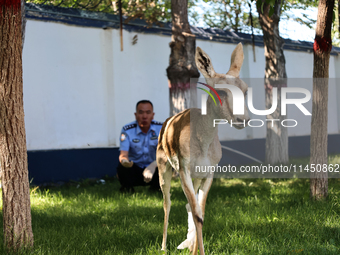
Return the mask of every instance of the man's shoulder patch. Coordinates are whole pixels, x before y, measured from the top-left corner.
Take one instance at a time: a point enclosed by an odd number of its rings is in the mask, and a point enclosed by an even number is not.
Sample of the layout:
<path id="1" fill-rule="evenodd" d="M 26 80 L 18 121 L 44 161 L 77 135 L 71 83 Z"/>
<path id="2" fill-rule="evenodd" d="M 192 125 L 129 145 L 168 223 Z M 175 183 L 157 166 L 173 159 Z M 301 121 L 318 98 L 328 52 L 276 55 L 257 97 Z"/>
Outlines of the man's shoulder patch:
<path id="1" fill-rule="evenodd" d="M 124 131 L 126 131 L 130 129 L 138 127 L 137 126 L 136 122 L 135 124 L 133 124 L 127 125 L 123 127 Z"/>
<path id="2" fill-rule="evenodd" d="M 121 133 L 121 138 L 120 139 L 122 143 L 126 138 L 126 133 L 122 132 L 124 133 Z"/>
<path id="3" fill-rule="evenodd" d="M 163 125 L 163 122 L 154 121 L 150 122 L 155 125 Z"/>

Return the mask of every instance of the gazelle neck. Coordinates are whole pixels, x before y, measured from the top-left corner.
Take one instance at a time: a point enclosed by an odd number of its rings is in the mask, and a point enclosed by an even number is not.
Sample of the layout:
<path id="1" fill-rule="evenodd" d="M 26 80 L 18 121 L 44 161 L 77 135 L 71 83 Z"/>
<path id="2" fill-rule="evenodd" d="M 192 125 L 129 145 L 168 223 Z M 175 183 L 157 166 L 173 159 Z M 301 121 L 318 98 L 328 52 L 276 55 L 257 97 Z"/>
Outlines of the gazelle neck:
<path id="1" fill-rule="evenodd" d="M 220 105 L 215 105 L 215 104 L 211 98 L 209 97 L 207 101 L 207 110 L 206 115 L 201 115 L 200 122 L 195 124 L 200 126 L 195 127 L 201 132 L 199 133 L 204 134 L 207 139 L 210 139 L 207 137 L 209 137 L 213 138 L 214 136 L 218 131 L 218 125 L 215 125 L 215 128 L 214 125 L 214 119 L 220 119 L 221 117 L 219 113 L 219 109 Z"/>
<path id="2" fill-rule="evenodd" d="M 210 96 L 207 101 L 207 119 L 209 119 L 210 126 L 213 128 L 217 128 L 215 127 L 217 126 L 213 127 L 214 126 L 213 124 L 215 119 L 220 119 L 224 117 L 222 116 L 221 115 L 220 110 L 221 104 L 220 106 L 219 101 L 216 105 L 211 98 Z"/>

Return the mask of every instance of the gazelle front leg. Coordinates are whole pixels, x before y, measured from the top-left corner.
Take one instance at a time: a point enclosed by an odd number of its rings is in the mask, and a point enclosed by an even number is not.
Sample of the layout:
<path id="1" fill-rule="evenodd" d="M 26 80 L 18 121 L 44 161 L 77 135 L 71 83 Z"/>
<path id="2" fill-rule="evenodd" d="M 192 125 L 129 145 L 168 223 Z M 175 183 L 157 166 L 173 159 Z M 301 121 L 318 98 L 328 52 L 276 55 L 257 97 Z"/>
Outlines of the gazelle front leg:
<path id="1" fill-rule="evenodd" d="M 195 192 L 191 178 L 190 173 L 189 175 L 188 169 L 183 169 L 180 173 L 182 187 L 185 194 L 190 205 L 193 218 L 196 229 L 196 233 L 198 244 L 198 246 L 200 250 L 200 255 L 204 255 L 203 239 L 202 234 L 203 220 L 202 216 L 202 212 L 197 200 L 196 199 Z M 197 245 L 194 245 L 193 254 L 197 255 Z"/>
<path id="2" fill-rule="evenodd" d="M 202 212 L 202 220 L 204 221 L 205 210 L 205 206 L 207 198 L 208 193 L 210 189 L 213 179 L 214 178 L 209 178 L 207 179 L 203 179 L 201 183 L 201 186 L 199 190 L 198 199 L 199 206 Z M 193 250 L 196 251 L 199 243 L 198 242 L 197 236 L 194 240 Z M 191 252 L 191 249 L 190 250 Z"/>
<path id="3" fill-rule="evenodd" d="M 208 194 L 209 191 L 213 181 L 213 177 L 205 179 L 202 182 L 202 184 L 199 191 L 199 205 L 202 211 L 202 216 L 204 221 L 205 209 L 205 207 Z"/>
<path id="4" fill-rule="evenodd" d="M 186 204 L 186 208 L 188 215 L 188 228 L 187 239 L 180 244 L 177 248 L 178 249 L 182 249 L 189 248 L 190 252 L 192 252 L 194 247 L 194 243 L 196 239 L 197 241 L 196 234 L 196 230 L 193 219 L 191 209 L 189 204 Z M 201 184 L 202 179 L 194 179 L 193 183 L 194 189 L 196 195 L 196 199 L 198 202 L 198 191 L 199 187 Z"/>

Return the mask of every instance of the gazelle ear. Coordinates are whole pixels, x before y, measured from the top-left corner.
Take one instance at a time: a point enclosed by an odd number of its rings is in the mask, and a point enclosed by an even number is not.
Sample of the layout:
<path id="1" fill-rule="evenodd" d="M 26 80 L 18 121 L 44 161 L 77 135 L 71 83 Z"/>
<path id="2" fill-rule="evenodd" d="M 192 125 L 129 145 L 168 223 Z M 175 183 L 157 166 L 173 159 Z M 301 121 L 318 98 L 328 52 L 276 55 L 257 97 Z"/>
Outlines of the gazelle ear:
<path id="1" fill-rule="evenodd" d="M 215 72 L 213 67 L 211 61 L 210 57 L 199 47 L 196 48 L 195 59 L 196 65 L 205 78 L 212 78 L 215 76 Z"/>
<path id="2" fill-rule="evenodd" d="M 244 58 L 243 47 L 241 43 L 239 43 L 234 50 L 231 56 L 231 63 L 229 71 L 228 70 L 227 75 L 230 75 L 235 77 L 239 77 L 240 70 L 242 66 Z"/>

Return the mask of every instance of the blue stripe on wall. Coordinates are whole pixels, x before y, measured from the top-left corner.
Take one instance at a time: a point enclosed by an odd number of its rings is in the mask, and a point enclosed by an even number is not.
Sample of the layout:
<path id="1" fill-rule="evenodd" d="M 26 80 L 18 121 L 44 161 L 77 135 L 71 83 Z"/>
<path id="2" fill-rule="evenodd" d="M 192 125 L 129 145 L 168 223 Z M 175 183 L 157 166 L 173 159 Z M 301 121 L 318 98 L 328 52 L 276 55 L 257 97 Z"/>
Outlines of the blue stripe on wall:
<path id="1" fill-rule="evenodd" d="M 60 150 L 36 151 L 28 151 L 28 162 L 30 181 L 33 177 L 33 183 L 37 185 L 47 182 L 51 182 L 75 180 L 90 178 L 101 178 L 107 175 L 112 177 L 116 175 L 116 169 L 118 162 L 119 148 L 98 148 L 96 149 L 82 149 Z M 221 142 L 224 145 L 240 151 L 260 160 L 264 162 L 265 154 L 265 139 L 254 139 L 250 140 L 244 140 Z M 297 137 L 289 137 L 289 157 L 305 157 L 309 156 L 310 150 L 310 136 L 301 136 Z M 234 165 L 249 164 L 253 162 L 249 159 L 234 152 L 223 150 L 223 156 L 220 165 Z M 340 153 L 340 134 L 328 135 L 328 154 Z"/>
<path id="2" fill-rule="evenodd" d="M 33 178 L 33 183 L 38 185 L 45 182 L 51 182 L 75 180 L 90 178 L 101 178 L 106 175 L 113 176 L 116 174 L 116 169 L 118 162 L 119 151 L 118 148 L 99 148 L 95 149 L 82 149 L 60 150 L 36 151 L 28 151 L 28 164 L 30 180 Z"/>
<path id="3" fill-rule="evenodd" d="M 251 140 L 245 140 L 231 141 L 221 142 L 221 144 L 242 152 L 247 154 L 259 160 L 264 161 L 265 159 L 265 139 L 253 139 Z M 294 137 L 289 137 L 288 143 L 289 147 L 289 157 L 308 157 L 310 154 L 310 136 L 298 136 Z M 250 159 L 236 153 L 229 151 L 223 150 L 223 156 L 221 160 L 220 165 L 226 165 L 230 164 L 233 165 L 250 164 L 254 162 Z M 333 134 L 328 136 L 328 153 L 331 154 L 340 153 L 340 134 Z"/>

